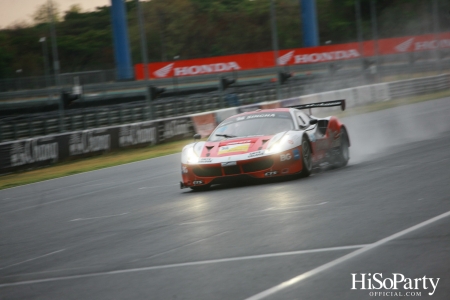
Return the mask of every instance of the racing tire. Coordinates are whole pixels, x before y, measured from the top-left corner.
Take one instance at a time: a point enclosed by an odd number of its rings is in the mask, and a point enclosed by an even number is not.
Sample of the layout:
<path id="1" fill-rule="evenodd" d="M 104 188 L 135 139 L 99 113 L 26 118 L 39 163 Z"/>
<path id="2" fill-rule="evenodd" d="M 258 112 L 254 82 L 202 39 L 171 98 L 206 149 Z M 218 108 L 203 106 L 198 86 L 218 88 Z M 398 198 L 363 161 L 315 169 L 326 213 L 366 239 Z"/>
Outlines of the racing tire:
<path id="1" fill-rule="evenodd" d="M 300 173 L 300 177 L 307 177 L 311 174 L 312 170 L 312 153 L 310 144 L 308 139 L 304 136 L 302 140 L 302 161 L 303 167 L 301 172 Z"/>
<path id="2" fill-rule="evenodd" d="M 343 167 L 347 165 L 350 158 L 349 155 L 349 147 L 348 136 L 346 131 L 343 127 L 342 129 L 341 142 L 339 147 L 337 156 L 333 164 L 334 167 Z"/>
<path id="3" fill-rule="evenodd" d="M 192 189 L 194 191 L 205 191 L 209 190 L 209 189 L 211 186 L 211 184 L 206 184 L 208 185 L 194 186 L 190 187 L 190 189 Z"/>

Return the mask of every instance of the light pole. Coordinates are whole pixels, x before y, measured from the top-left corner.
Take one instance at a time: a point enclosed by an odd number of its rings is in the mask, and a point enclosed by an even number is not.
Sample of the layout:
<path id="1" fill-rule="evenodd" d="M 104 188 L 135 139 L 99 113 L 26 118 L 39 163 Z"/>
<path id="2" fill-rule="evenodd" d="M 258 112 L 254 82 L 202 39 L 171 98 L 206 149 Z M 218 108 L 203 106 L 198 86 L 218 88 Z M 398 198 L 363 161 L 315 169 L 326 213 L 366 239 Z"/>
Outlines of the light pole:
<path id="1" fill-rule="evenodd" d="M 376 73 L 372 75 L 374 75 L 375 82 L 378 83 L 379 79 L 379 59 L 378 38 L 378 27 L 377 23 L 376 4 L 376 0 L 371 0 L 370 5 L 371 5 L 370 9 L 371 13 L 372 28 L 372 32 L 374 47 L 375 64 L 374 67 L 375 68 L 372 72 Z"/>
<path id="2" fill-rule="evenodd" d="M 58 89 L 60 88 L 60 77 L 59 79 L 60 66 L 58 56 L 55 25 L 55 18 L 53 10 L 53 5 L 52 0 L 48 0 L 47 5 L 48 20 L 50 23 L 50 28 L 52 44 L 53 64 L 55 80 L 55 84 Z M 61 95 L 58 95 L 59 101 L 58 100 L 59 120 L 59 128 L 60 132 L 65 132 L 64 112 L 63 101 Z"/>
<path id="3" fill-rule="evenodd" d="M 433 25 L 434 37 L 436 42 L 435 55 L 436 60 L 437 68 L 440 74 L 442 71 L 442 67 L 440 61 L 440 34 L 439 13 L 439 5 L 438 0 L 433 0 L 432 4 L 433 18 Z"/>
<path id="4" fill-rule="evenodd" d="M 175 72 L 173 78 L 174 84 L 176 95 L 178 94 L 178 79 L 176 74 Z M 177 55 L 173 57 L 173 60 L 175 66 L 176 62 L 180 57 L 180 55 Z"/>
<path id="5" fill-rule="evenodd" d="M 50 24 L 51 38 L 52 42 L 53 64 L 54 71 L 55 81 L 56 86 L 59 87 L 60 85 L 60 77 L 59 79 L 60 65 L 58 55 L 57 43 L 56 38 L 55 21 L 55 17 L 53 11 L 53 4 L 51 0 L 48 0 L 48 16 Z"/>
<path id="6" fill-rule="evenodd" d="M 272 46 L 274 54 L 274 58 L 276 69 L 277 75 L 279 70 L 279 65 L 278 56 L 279 58 L 278 49 L 278 42 L 277 27 L 276 20 L 275 7 L 274 0 L 269 0 L 271 1 L 270 6 L 271 27 L 272 35 Z M 279 80 L 277 80 L 276 88 L 277 96 L 277 100 L 280 100 L 281 98 L 280 84 L 281 84 Z"/>
<path id="7" fill-rule="evenodd" d="M 46 37 L 41 37 L 39 40 L 39 41 L 42 45 L 44 61 L 44 70 L 45 78 L 46 88 L 48 88 L 50 84 L 49 83 L 49 76 L 48 57 L 48 48 L 46 40 Z"/>
<path id="8" fill-rule="evenodd" d="M 363 37 L 362 29 L 361 12 L 361 5 L 360 0 L 356 0 L 355 3 L 355 9 L 357 28 L 357 34 L 358 46 L 360 54 L 360 61 L 362 73 L 364 76 L 364 56 Z"/>
<path id="9" fill-rule="evenodd" d="M 139 22 L 139 26 L 141 45 L 141 53 L 143 64 L 144 69 L 145 93 L 145 98 L 147 106 L 147 120 L 153 119 L 153 109 L 149 93 L 150 93 L 148 84 L 149 76 L 148 60 L 147 53 L 147 44 L 145 31 L 144 24 L 144 20 L 140 0 L 136 0 L 137 2 L 137 10 Z"/>

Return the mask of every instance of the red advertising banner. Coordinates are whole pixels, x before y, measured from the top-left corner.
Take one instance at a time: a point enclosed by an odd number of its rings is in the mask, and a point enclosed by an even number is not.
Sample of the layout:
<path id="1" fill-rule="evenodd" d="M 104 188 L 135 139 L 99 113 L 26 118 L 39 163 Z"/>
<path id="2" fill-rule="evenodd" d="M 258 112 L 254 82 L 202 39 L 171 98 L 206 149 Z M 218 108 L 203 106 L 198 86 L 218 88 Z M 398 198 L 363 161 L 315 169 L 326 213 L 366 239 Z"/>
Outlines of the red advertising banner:
<path id="1" fill-rule="evenodd" d="M 273 51 L 262 52 L 196 59 L 153 63 L 149 64 L 150 78 L 156 79 L 161 78 L 168 78 L 227 72 L 248 70 L 262 68 L 270 68 L 276 66 Z M 279 51 L 279 56 L 278 61 L 280 66 L 317 63 L 359 58 L 360 57 L 370 57 L 375 55 L 375 43 L 372 41 L 366 41 L 362 43 L 352 43 L 305 48 L 301 48 L 284 50 Z M 438 40 L 434 34 L 384 39 L 378 40 L 376 47 L 379 55 L 384 55 L 433 50 L 437 48 L 450 48 L 450 32 L 440 34 Z M 135 64 L 135 76 L 136 80 L 140 80 L 144 79 L 143 64 Z"/>

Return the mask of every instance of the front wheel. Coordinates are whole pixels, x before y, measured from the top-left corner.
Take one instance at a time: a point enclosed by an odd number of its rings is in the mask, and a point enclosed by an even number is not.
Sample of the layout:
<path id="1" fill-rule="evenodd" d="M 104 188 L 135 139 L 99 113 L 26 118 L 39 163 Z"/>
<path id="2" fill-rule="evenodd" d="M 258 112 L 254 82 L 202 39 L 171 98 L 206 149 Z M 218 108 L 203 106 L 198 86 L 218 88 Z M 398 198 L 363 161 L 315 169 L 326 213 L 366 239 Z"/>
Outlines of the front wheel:
<path id="1" fill-rule="evenodd" d="M 309 141 L 304 136 L 302 143 L 302 161 L 303 165 L 302 170 L 300 174 L 301 177 L 307 177 L 311 174 L 312 168 L 312 153 Z"/>

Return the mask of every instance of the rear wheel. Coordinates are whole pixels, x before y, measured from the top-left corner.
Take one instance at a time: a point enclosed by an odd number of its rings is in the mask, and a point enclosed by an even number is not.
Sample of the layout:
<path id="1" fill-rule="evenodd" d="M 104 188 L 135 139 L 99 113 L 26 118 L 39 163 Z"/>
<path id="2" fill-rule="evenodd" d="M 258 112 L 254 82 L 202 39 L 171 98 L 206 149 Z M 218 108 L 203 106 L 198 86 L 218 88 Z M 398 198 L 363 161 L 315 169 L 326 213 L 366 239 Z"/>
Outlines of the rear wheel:
<path id="1" fill-rule="evenodd" d="M 334 167 L 342 167 L 346 166 L 349 160 L 349 147 L 348 136 L 346 130 L 342 127 L 341 140 L 340 145 L 338 151 L 337 156 L 334 163 L 333 164 Z"/>
<path id="2" fill-rule="evenodd" d="M 312 154 L 310 145 L 309 140 L 305 137 L 303 137 L 302 146 L 302 160 L 303 166 L 302 170 L 300 174 L 301 177 L 307 177 L 311 174 L 312 168 Z"/>

